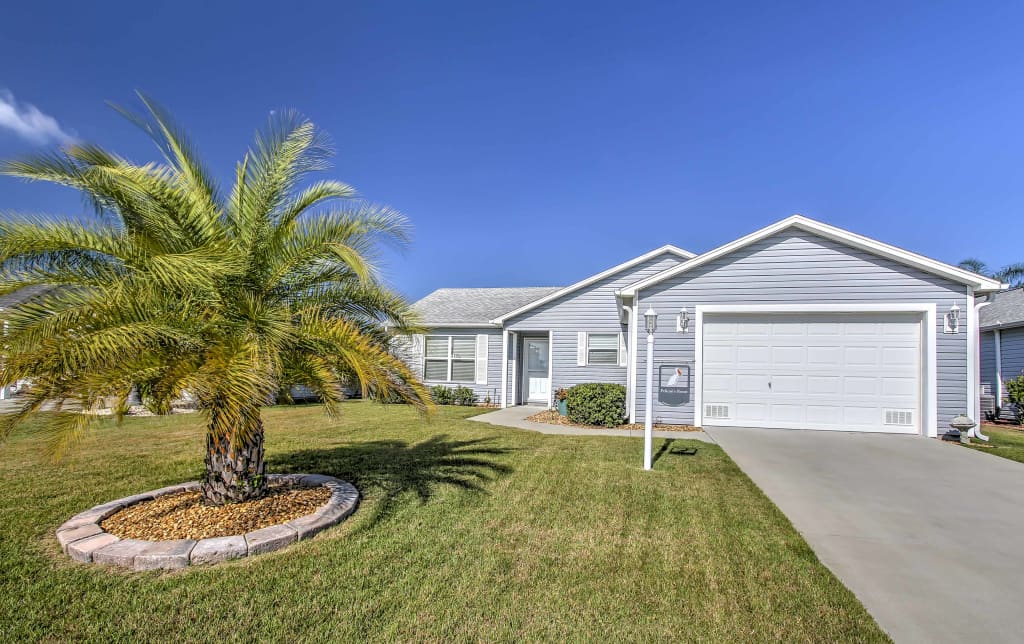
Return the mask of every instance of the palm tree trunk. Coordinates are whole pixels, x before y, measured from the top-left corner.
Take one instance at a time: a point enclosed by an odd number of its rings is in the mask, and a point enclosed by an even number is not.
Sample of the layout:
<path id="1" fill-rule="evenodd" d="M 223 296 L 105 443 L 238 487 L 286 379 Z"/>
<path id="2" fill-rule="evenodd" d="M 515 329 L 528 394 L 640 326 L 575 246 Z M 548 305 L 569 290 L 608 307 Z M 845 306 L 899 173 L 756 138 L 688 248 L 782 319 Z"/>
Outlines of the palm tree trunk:
<path id="1" fill-rule="evenodd" d="M 264 429 L 257 411 L 253 425 L 248 431 L 235 433 L 231 436 L 217 439 L 213 431 L 207 431 L 207 447 L 205 463 L 206 470 L 201 488 L 203 503 L 207 505 L 222 505 L 261 498 L 265 494 L 267 486 L 264 457 Z"/>

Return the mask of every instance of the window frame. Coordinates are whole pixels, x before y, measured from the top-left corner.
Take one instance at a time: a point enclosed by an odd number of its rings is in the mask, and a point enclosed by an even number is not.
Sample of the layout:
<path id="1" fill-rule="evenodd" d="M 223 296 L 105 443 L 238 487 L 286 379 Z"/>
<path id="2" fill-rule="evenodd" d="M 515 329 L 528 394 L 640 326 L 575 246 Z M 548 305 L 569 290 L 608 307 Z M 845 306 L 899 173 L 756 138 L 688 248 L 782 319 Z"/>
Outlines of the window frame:
<path id="1" fill-rule="evenodd" d="M 475 384 L 478 359 L 476 352 L 476 336 L 463 334 L 428 334 L 424 336 L 422 370 L 424 381 L 431 382 L 467 385 Z M 447 350 L 446 357 L 428 357 L 427 344 L 430 338 L 447 338 Z M 473 345 L 473 359 L 455 358 L 455 338 L 471 340 Z M 446 377 L 442 380 L 427 378 L 427 361 L 446 362 Z M 455 362 L 466 363 L 473 363 L 472 374 L 468 380 L 453 380 Z"/>
<path id="2" fill-rule="evenodd" d="M 620 335 L 616 332 L 586 332 L 586 366 L 605 367 L 621 367 L 622 349 Z M 592 362 L 591 357 L 591 336 L 609 336 L 614 338 L 615 350 L 615 358 L 614 362 Z M 605 348 L 597 348 L 596 351 L 608 351 L 611 349 Z"/>

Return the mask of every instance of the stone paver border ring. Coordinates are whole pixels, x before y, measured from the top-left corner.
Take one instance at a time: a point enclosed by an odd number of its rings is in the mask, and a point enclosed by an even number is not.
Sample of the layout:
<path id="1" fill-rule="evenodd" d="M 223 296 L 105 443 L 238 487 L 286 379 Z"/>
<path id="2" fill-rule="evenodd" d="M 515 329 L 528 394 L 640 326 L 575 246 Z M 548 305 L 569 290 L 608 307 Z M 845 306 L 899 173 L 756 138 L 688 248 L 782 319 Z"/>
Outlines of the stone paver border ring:
<path id="1" fill-rule="evenodd" d="M 75 561 L 120 566 L 137 570 L 176 569 L 195 564 L 208 564 L 278 550 L 296 541 L 309 538 L 321 531 L 342 521 L 354 511 L 359 501 L 359 493 L 351 483 L 329 476 L 312 474 L 269 474 L 268 479 L 272 482 L 310 487 L 326 486 L 332 493 L 330 499 L 315 512 L 283 523 L 252 531 L 245 534 L 196 540 L 191 539 L 160 541 L 122 539 L 103 530 L 100 525 L 102 521 L 126 507 L 161 496 L 200 489 L 199 482 L 183 483 L 101 504 L 74 516 L 57 529 L 56 537 L 63 551 Z"/>

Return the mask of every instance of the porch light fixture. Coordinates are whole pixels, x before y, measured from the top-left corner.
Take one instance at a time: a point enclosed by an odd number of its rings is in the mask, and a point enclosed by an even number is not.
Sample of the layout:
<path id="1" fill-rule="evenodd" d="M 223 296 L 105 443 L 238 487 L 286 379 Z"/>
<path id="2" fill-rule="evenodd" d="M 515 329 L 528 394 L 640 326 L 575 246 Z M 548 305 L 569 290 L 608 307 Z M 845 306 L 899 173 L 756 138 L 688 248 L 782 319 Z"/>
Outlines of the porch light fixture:
<path id="1" fill-rule="evenodd" d="M 653 380 L 654 362 L 653 358 L 654 350 L 654 334 L 657 328 L 657 314 L 650 306 L 644 315 L 647 334 L 646 387 L 645 421 L 644 436 L 644 470 L 652 470 L 653 411 Z"/>
<path id="2" fill-rule="evenodd" d="M 656 331 L 657 325 L 657 314 L 650 306 L 647 311 L 644 313 L 645 327 L 648 334 L 652 334 Z"/>
<path id="3" fill-rule="evenodd" d="M 944 332 L 946 333 L 953 334 L 958 333 L 960 324 L 960 308 L 955 301 L 945 316 Z"/>
<path id="4" fill-rule="evenodd" d="M 686 307 L 682 307 L 677 318 L 677 326 L 676 331 L 682 333 L 687 333 L 689 329 L 690 318 Z"/>

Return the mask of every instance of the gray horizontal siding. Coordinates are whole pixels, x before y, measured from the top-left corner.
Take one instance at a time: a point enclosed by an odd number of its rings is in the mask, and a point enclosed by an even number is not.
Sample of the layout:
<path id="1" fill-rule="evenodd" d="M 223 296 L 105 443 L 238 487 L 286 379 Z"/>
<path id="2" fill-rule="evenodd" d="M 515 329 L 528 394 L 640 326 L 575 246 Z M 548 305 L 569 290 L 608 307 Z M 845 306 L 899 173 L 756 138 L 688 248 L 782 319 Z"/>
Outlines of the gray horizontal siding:
<path id="1" fill-rule="evenodd" d="M 636 266 L 619 272 L 593 284 L 505 321 L 506 328 L 520 333 L 537 332 L 541 334 L 552 331 L 552 391 L 560 387 L 568 387 L 587 382 L 601 382 L 627 384 L 627 366 L 577 366 L 577 332 L 608 333 L 626 332 L 627 328 L 621 321 L 615 291 L 676 265 L 681 261 L 679 257 L 670 253 L 663 253 Z"/>
<path id="2" fill-rule="evenodd" d="M 935 303 L 937 308 L 938 425 L 940 434 L 952 417 L 964 411 L 967 403 L 967 340 L 964 326 L 958 334 L 942 334 L 942 315 L 955 302 L 965 312 L 967 305 L 965 287 L 930 274 L 802 231 L 784 231 L 688 272 L 652 286 L 638 295 L 638 305 L 644 311 L 649 305 L 663 314 L 656 336 L 656 364 L 693 363 L 695 333 L 680 334 L 675 332 L 673 318 L 681 307 L 687 307 L 692 316 L 697 304 L 812 304 L 893 303 Z M 690 402 L 678 407 L 666 407 L 655 402 L 654 415 L 660 423 L 689 424 L 694 422 L 692 391 Z M 641 341 L 637 357 L 637 419 L 644 417 L 646 344 Z"/>
<path id="3" fill-rule="evenodd" d="M 425 335 L 475 336 L 479 334 L 484 334 L 488 336 L 488 355 L 487 384 L 477 384 L 473 382 L 452 382 L 423 380 L 427 386 L 442 385 L 450 387 L 466 386 L 474 390 L 478 402 L 483 403 L 486 397 L 490 397 L 492 403 L 498 404 L 501 388 L 501 356 L 502 334 L 501 329 L 489 328 L 457 328 L 439 327 L 428 330 Z M 402 357 L 418 376 L 422 378 L 423 372 L 423 356 L 407 350 Z"/>
<path id="4" fill-rule="evenodd" d="M 979 381 L 981 389 L 981 404 L 983 413 L 990 413 L 994 411 L 997 383 L 995 356 L 995 338 L 993 332 L 989 331 L 980 333 L 979 346 Z"/>

